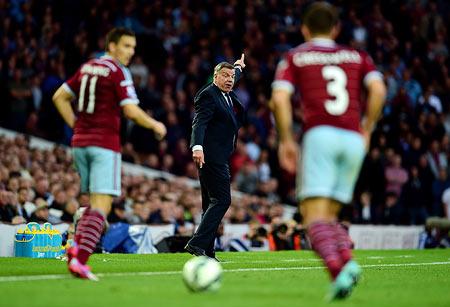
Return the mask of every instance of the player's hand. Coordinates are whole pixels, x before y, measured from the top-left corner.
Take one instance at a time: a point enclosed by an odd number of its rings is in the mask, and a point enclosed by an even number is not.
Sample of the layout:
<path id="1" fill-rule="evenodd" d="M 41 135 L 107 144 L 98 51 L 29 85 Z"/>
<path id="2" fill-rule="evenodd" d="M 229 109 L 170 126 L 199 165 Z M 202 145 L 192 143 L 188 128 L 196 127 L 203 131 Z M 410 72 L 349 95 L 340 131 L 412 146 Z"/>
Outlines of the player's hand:
<path id="1" fill-rule="evenodd" d="M 246 65 L 245 66 L 244 60 L 245 56 L 244 53 L 242 53 L 241 58 L 236 61 L 235 61 L 234 65 L 238 65 L 243 69 L 244 69 Z"/>
<path id="2" fill-rule="evenodd" d="M 158 141 L 164 138 L 167 133 L 167 130 L 164 124 L 160 122 L 157 122 L 153 128 L 153 130 Z"/>
<path id="3" fill-rule="evenodd" d="M 296 171 L 297 162 L 298 156 L 298 146 L 296 142 L 292 140 L 287 140 L 289 141 L 284 141 L 280 142 L 278 150 L 279 162 L 281 167 L 290 173 L 295 173 Z"/>
<path id="4" fill-rule="evenodd" d="M 371 133 L 363 129 L 362 130 L 362 134 L 364 139 L 365 147 L 366 152 L 368 152 L 368 151 L 370 147 Z"/>
<path id="5" fill-rule="evenodd" d="M 203 150 L 194 150 L 192 155 L 193 159 L 193 160 L 199 168 L 203 168 L 202 167 L 204 163 L 205 165 L 204 156 Z"/>

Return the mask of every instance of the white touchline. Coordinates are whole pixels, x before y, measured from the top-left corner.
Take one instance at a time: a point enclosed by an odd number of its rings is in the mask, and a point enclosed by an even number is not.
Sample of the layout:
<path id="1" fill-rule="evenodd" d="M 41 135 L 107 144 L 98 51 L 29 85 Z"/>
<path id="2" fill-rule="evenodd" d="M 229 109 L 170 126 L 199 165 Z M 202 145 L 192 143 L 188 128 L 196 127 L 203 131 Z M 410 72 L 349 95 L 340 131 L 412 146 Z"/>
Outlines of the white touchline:
<path id="1" fill-rule="evenodd" d="M 0 276 L 0 282 L 34 281 L 39 280 L 56 280 L 73 278 L 68 274 L 55 274 L 51 275 L 34 275 L 12 276 Z M 226 269 L 224 269 L 224 272 L 247 272 L 270 271 L 283 271 L 306 270 L 313 270 L 324 269 L 324 266 L 314 266 L 312 267 L 279 267 L 257 268 Z M 103 273 L 95 274 L 99 277 L 113 277 L 136 276 L 151 276 L 172 275 L 181 274 L 181 271 L 166 271 L 162 272 L 132 272 L 110 273 Z M 417 263 L 380 264 L 375 264 L 361 265 L 362 268 L 396 267 L 422 266 L 443 265 L 450 265 L 450 261 L 443 261 L 441 262 Z"/>

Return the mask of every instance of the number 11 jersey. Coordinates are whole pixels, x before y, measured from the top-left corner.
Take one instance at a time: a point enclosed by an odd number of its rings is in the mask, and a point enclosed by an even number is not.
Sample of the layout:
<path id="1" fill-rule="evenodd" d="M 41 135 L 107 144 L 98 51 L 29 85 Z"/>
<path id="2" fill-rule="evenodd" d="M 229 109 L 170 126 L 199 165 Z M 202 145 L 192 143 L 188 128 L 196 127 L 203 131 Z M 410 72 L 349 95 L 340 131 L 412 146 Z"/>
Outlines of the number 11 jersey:
<path id="1" fill-rule="evenodd" d="M 120 125 L 121 107 L 126 104 L 137 104 L 139 103 L 130 73 L 128 69 L 110 56 L 104 56 L 99 59 L 93 59 L 83 64 L 75 74 L 63 85 L 66 91 L 70 92 L 76 98 L 75 107 L 77 114 L 72 141 L 72 147 L 79 147 L 96 146 L 112 150 L 116 152 L 120 152 Z"/>
<path id="2" fill-rule="evenodd" d="M 274 89 L 285 89 L 292 94 L 296 89 L 300 92 L 304 124 L 304 131 L 316 126 L 327 125 L 360 132 L 360 118 L 362 110 L 362 86 L 374 78 L 382 80 L 382 75 L 376 69 L 371 58 L 367 53 L 350 48 L 338 45 L 333 40 L 316 38 L 293 49 L 279 62 L 272 87 Z"/>

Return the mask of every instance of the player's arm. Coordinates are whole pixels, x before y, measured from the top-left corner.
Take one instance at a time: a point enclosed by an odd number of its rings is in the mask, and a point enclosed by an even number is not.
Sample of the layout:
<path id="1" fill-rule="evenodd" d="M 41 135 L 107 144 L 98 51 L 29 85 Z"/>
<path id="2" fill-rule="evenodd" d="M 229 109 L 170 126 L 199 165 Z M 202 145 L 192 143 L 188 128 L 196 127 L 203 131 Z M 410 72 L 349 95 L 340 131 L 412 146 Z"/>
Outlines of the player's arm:
<path id="1" fill-rule="evenodd" d="M 280 140 L 281 141 L 288 141 L 293 140 L 292 127 L 292 108 L 290 100 L 291 93 L 283 89 L 273 89 L 272 96 L 269 105 L 274 115 L 275 119 L 276 126 Z"/>
<path id="2" fill-rule="evenodd" d="M 386 87 L 384 83 L 382 74 L 378 72 L 371 57 L 363 51 L 361 54 L 363 58 L 362 65 L 362 74 L 364 77 L 363 82 L 368 92 L 367 103 L 366 110 L 361 125 L 362 132 L 366 140 L 366 147 L 368 147 L 371 135 L 381 114 L 386 95 Z"/>
<path id="3" fill-rule="evenodd" d="M 165 136 L 167 132 L 165 125 L 151 117 L 141 109 L 138 105 L 134 104 L 123 104 L 123 110 L 125 117 L 132 120 L 137 124 L 143 127 L 155 131 L 156 137 L 160 140 Z"/>
<path id="4" fill-rule="evenodd" d="M 57 89 L 52 99 L 55 106 L 69 127 L 73 128 L 75 124 L 75 118 L 76 120 L 75 114 L 72 108 L 71 103 L 72 99 L 74 98 L 72 93 L 68 91 L 64 88 L 64 84 Z"/>
<path id="5" fill-rule="evenodd" d="M 368 91 L 367 108 L 365 114 L 362 124 L 362 129 L 364 134 L 368 136 L 372 133 L 379 118 L 381 114 L 385 99 L 386 95 L 386 88 L 384 82 L 380 79 L 374 79 L 367 82 L 366 86 Z"/>
<path id="6" fill-rule="evenodd" d="M 277 89 L 275 88 L 272 92 L 272 96 L 269 105 L 274 115 L 276 126 L 279 136 L 280 142 L 278 151 L 279 159 L 281 167 L 288 171 L 295 174 L 297 162 L 297 145 L 294 139 L 292 131 L 292 108 L 290 98 L 292 93 L 290 91 L 281 88 Z"/>

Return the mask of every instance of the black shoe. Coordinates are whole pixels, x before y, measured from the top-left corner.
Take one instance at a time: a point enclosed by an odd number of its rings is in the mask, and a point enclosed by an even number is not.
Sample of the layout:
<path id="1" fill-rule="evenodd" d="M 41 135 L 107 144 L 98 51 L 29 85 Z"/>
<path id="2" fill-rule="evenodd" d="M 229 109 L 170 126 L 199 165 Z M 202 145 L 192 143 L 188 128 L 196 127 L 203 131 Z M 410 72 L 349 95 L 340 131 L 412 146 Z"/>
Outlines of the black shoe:
<path id="1" fill-rule="evenodd" d="M 215 252 L 211 252 L 213 253 L 206 253 L 206 256 L 218 262 L 220 262 L 220 260 L 216 257 Z"/>
<path id="2" fill-rule="evenodd" d="M 205 250 L 199 247 L 194 246 L 189 244 L 187 244 L 184 248 L 186 251 L 193 255 L 198 256 L 207 256 Z"/>
<path id="3" fill-rule="evenodd" d="M 216 262 L 220 262 L 220 260 L 215 256 L 211 257 L 208 258 L 210 258 L 216 261 Z"/>

